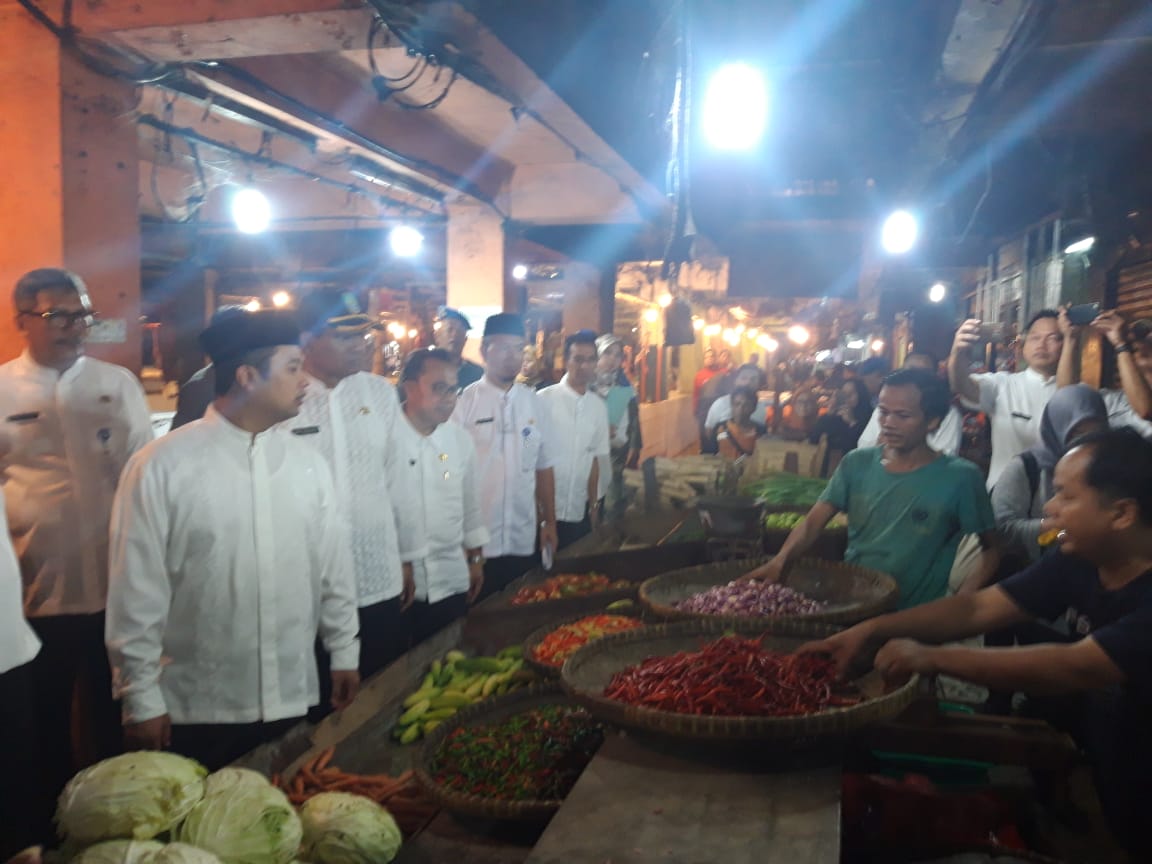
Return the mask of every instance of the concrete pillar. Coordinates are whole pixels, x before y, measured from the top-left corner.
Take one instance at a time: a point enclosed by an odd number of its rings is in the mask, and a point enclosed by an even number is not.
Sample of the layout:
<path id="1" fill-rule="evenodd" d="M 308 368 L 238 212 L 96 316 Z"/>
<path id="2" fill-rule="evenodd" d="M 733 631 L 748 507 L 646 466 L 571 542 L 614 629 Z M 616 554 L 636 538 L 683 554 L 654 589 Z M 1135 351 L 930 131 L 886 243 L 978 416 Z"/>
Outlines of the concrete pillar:
<path id="1" fill-rule="evenodd" d="M 474 328 L 465 351 L 465 355 L 478 360 L 478 346 L 485 318 L 505 309 L 505 242 L 503 220 L 491 208 L 478 203 L 458 201 L 447 204 L 448 218 L 446 237 L 447 305 L 462 311 L 470 320 Z"/>
<path id="2" fill-rule="evenodd" d="M 84 277 L 102 322 L 93 332 L 88 353 L 139 372 L 141 359 L 140 298 L 140 251 L 137 134 L 131 115 L 136 100 L 133 85 L 94 74 L 69 53 L 62 52 L 56 39 L 28 16 L 17 4 L 0 0 L 0 131 L 0 150 L 8 167 L 0 197 L 0 301 L 0 362 L 20 352 L 21 340 L 10 317 L 10 289 L 21 274 L 36 267 L 65 266 Z"/>

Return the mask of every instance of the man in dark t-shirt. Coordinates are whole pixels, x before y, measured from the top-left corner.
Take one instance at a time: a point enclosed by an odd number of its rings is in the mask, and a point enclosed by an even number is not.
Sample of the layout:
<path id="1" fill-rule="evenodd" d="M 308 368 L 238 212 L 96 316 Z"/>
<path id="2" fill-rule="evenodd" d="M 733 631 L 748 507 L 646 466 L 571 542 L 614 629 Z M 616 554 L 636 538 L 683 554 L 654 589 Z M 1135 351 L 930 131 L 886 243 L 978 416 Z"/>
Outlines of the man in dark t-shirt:
<path id="1" fill-rule="evenodd" d="M 905 680 L 912 674 L 946 674 L 997 690 L 1072 696 L 1065 711 L 1049 719 L 1072 734 L 1089 759 L 1106 817 L 1118 840 L 1140 861 L 1152 861 L 1152 834 L 1146 827 L 1146 802 L 1152 798 L 1152 445 L 1131 430 L 1121 428 L 1086 437 L 1059 461 L 1055 470 L 1053 496 L 1045 506 L 1044 530 L 1058 531 L 1059 550 L 998 585 L 873 619 L 804 649 L 830 653 L 844 670 L 860 655 L 877 648 L 874 664 L 891 681 Z M 1033 621 L 1065 616 L 1074 638 L 1071 642 L 1002 649 L 976 649 L 940 644 Z"/>

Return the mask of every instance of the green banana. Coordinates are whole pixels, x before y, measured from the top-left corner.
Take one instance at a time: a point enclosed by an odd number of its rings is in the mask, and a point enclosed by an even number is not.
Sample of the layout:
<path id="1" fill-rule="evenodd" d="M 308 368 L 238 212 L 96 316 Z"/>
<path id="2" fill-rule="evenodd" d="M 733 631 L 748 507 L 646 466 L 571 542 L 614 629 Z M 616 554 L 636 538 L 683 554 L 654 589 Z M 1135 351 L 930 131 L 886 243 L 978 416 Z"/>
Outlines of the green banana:
<path id="1" fill-rule="evenodd" d="M 406 726 L 412 723 L 430 709 L 431 703 L 429 699 L 422 699 L 407 710 L 398 720 L 399 725 Z"/>
<path id="2" fill-rule="evenodd" d="M 422 688 L 414 692 L 404 699 L 402 704 L 405 709 L 412 707 L 424 699 L 433 700 L 440 696 L 442 691 L 438 687 L 422 687 Z"/>

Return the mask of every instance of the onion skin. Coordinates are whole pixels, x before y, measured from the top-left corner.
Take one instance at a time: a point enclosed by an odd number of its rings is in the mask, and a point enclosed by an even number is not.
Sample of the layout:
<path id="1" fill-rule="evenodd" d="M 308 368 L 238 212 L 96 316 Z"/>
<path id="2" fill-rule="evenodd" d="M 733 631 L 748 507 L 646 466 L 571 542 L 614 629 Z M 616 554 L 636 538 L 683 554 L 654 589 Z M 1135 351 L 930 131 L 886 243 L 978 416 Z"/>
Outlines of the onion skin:
<path id="1" fill-rule="evenodd" d="M 816 613 L 826 608 L 824 604 L 782 584 L 751 581 L 733 581 L 693 595 L 675 604 L 678 609 L 699 614 L 746 617 L 804 616 Z"/>

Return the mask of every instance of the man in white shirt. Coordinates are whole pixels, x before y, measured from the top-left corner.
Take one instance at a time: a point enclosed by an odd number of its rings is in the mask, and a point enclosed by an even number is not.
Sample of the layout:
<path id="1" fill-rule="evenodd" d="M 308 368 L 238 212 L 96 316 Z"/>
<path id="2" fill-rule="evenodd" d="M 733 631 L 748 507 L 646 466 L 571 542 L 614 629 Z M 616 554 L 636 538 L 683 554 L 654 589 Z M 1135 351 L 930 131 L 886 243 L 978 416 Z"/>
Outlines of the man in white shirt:
<path id="1" fill-rule="evenodd" d="M 11 442 L 10 452 L 0 459 L 0 478 L 6 502 L 8 528 L 22 573 L 24 613 L 44 645 L 34 665 L 35 712 L 44 749 L 41 769 L 51 789 L 58 791 L 79 766 L 119 751 L 118 713 L 111 697 L 111 677 L 103 647 L 104 613 L 107 594 L 108 527 L 113 498 L 122 468 L 133 453 L 153 439 L 150 415 L 140 383 L 127 369 L 84 356 L 84 344 L 93 315 L 85 285 L 77 275 L 61 269 L 41 269 L 28 273 L 18 281 L 13 295 L 17 325 L 27 344 L 22 355 L 0 367 L 0 419 Z"/>
<path id="2" fill-rule="evenodd" d="M 217 398 L 204 417 L 153 442 L 133 458 L 126 469 L 113 511 L 107 642 L 123 712 L 125 741 L 130 749 L 172 749 L 216 769 L 284 732 L 319 699 L 313 643 L 318 631 L 331 658 L 332 703 L 338 710 L 351 702 L 359 686 L 355 581 L 343 517 L 326 463 L 315 450 L 278 425 L 298 413 L 307 384 L 293 313 L 268 310 L 229 318 L 207 329 L 200 338 L 215 367 Z"/>
<path id="3" fill-rule="evenodd" d="M 361 311 L 354 293 L 321 289 L 303 297 L 297 310 L 308 386 L 299 414 L 285 425 L 299 440 L 316 448 L 328 464 L 348 532 L 357 585 L 360 638 L 360 672 L 362 679 L 373 675 L 407 651 L 410 639 L 410 616 L 403 614 L 412 601 L 411 573 L 405 581 L 399 554 L 396 521 L 385 465 L 401 406 L 395 388 L 383 377 L 364 371 L 371 359 L 373 321 Z M 321 709 L 325 708 L 327 655 L 319 651 Z"/>
<path id="4" fill-rule="evenodd" d="M 970 348 L 980 341 L 980 320 L 966 320 L 957 331 L 948 363 L 949 379 L 952 389 L 970 409 L 983 411 L 991 422 L 992 453 L 986 487 L 991 489 L 1005 466 L 1013 457 L 1039 443 L 1041 414 L 1058 385 L 1056 375 L 1064 344 L 1058 313 L 1053 310 L 1042 310 L 1032 317 L 1025 331 L 1022 357 L 1028 366 L 1024 371 L 1013 373 L 1004 372 L 971 374 Z"/>
<path id="5" fill-rule="evenodd" d="M 928 446 L 933 450 L 951 456 L 958 455 L 961 443 L 963 430 L 963 413 L 953 404 L 936 430 L 927 437 Z M 926 353 L 917 351 L 907 354 L 903 365 L 904 369 L 922 369 L 936 375 L 939 365 L 935 358 Z M 880 433 L 879 410 L 873 412 L 868 424 L 858 440 L 857 449 L 879 446 Z"/>
<path id="6" fill-rule="evenodd" d="M 598 524 L 599 458 L 609 456 L 609 426 L 605 402 L 588 388 L 594 377 L 597 358 L 594 331 L 581 330 L 567 337 L 564 344 L 566 372 L 558 384 L 542 389 L 539 394 L 548 411 L 547 430 L 553 441 L 558 548 L 562 549 L 589 533 Z"/>
<path id="7" fill-rule="evenodd" d="M 406 361 L 399 380 L 405 395 L 402 417 L 396 424 L 393 446 L 389 448 L 388 474 L 395 499 L 403 498 L 405 504 L 397 509 L 402 561 L 413 570 L 416 600 L 413 611 L 414 642 L 421 642 L 466 614 L 468 605 L 478 597 L 483 583 L 483 545 L 490 539 L 480 509 L 475 448 L 465 429 L 450 421 L 459 392 L 456 361 L 448 352 L 436 348 L 413 351 Z"/>
<path id="8" fill-rule="evenodd" d="M 38 734 L 33 705 L 32 662 L 41 647 L 39 641 L 23 616 L 22 587 L 19 566 L 8 534 L 3 505 L 3 494 L 0 490 L 0 731 L 0 764 L 5 767 L 0 773 L 0 861 L 33 844 L 46 842 L 51 833 L 51 798 L 44 788 L 39 766 Z M 6 456 L 11 446 L 11 439 L 6 430 L 0 427 L 0 460 Z"/>
<path id="9" fill-rule="evenodd" d="M 556 550 L 555 490 L 551 443 L 545 427 L 545 410 L 534 388 L 516 382 L 525 343 L 525 326 L 521 315 L 501 313 L 488 317 L 480 350 L 486 366 L 484 377 L 461 393 L 452 419 L 468 432 L 477 451 L 481 504 L 490 538 L 485 545 L 484 586 L 480 599 L 503 588 L 539 563 L 536 552 L 538 531 L 540 546 L 550 556 Z"/>
<path id="10" fill-rule="evenodd" d="M 731 392 L 737 389 L 751 389 L 758 392 L 766 386 L 765 374 L 758 366 L 751 364 L 743 364 L 731 376 L 731 386 L 728 393 L 717 398 L 710 407 L 707 413 L 704 428 L 709 440 L 702 442 L 702 451 L 715 453 L 717 444 L 715 438 L 716 428 L 732 419 Z M 767 424 L 767 402 L 759 400 L 751 418 L 753 422 L 763 426 Z"/>

